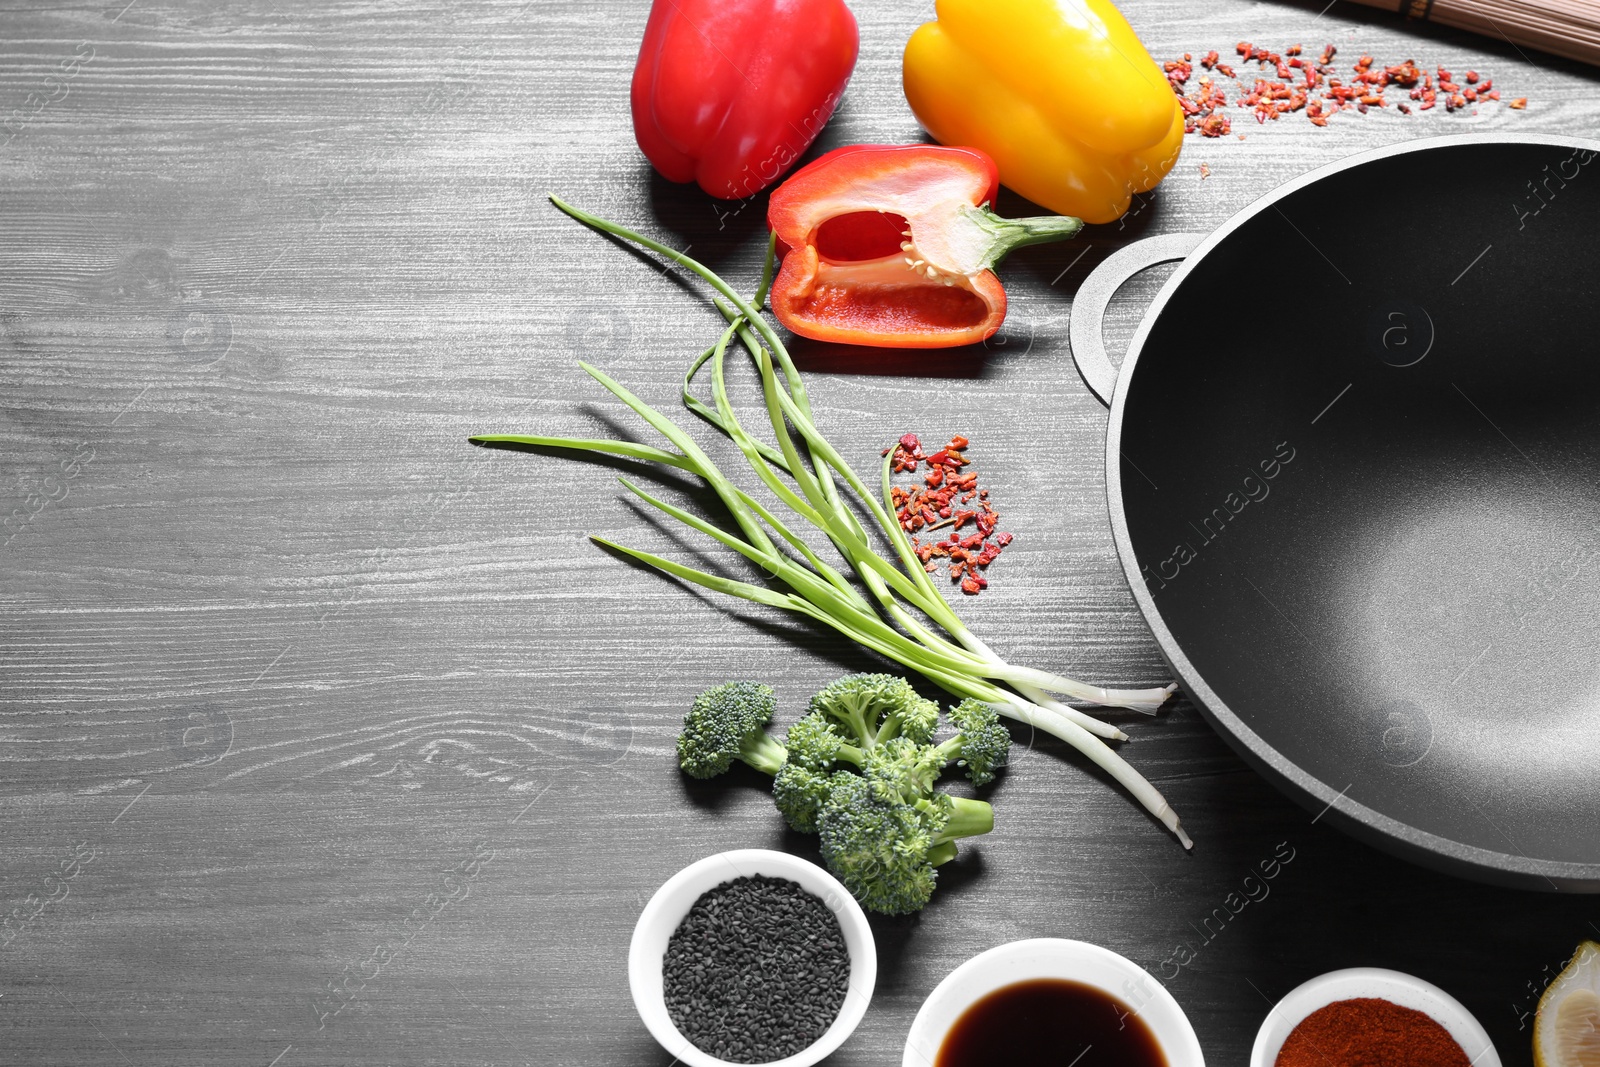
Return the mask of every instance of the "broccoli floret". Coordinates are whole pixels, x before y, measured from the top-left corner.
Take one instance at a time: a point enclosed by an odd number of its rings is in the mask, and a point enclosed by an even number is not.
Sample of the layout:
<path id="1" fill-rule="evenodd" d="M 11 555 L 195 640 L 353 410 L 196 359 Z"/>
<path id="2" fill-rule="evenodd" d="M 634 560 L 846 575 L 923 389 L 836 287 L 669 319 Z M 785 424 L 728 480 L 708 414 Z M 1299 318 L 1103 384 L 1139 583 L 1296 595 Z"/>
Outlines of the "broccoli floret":
<path id="1" fill-rule="evenodd" d="M 881 799 L 900 799 L 907 802 L 932 793 L 937 779 L 951 761 L 965 766 L 967 777 L 977 785 L 987 784 L 1007 761 L 1011 738 L 991 707 L 982 701 L 967 699 L 950 712 L 950 718 L 960 731 L 957 735 L 938 745 L 916 744 L 906 737 L 895 738 L 871 748 L 861 764 L 863 774 L 872 782 L 875 793 Z"/>
<path id="2" fill-rule="evenodd" d="M 994 779 L 996 770 L 1007 764 L 1011 742 L 1010 733 L 1001 723 L 996 712 L 988 703 L 968 697 L 949 712 L 949 718 L 959 731 L 956 737 L 942 743 L 938 747 L 948 760 L 953 760 L 964 766 L 966 776 L 976 785 L 984 785 Z"/>
<path id="3" fill-rule="evenodd" d="M 831 775 L 813 770 L 799 764 L 792 759 L 775 774 L 773 785 L 773 798 L 776 806 L 791 828 L 801 833 L 816 833 L 818 816 L 832 789 Z"/>
<path id="4" fill-rule="evenodd" d="M 993 826 L 992 808 L 985 802 L 936 794 L 909 803 L 880 799 L 867 778 L 841 772 L 836 775 L 818 820 L 822 852 L 829 867 L 865 908 L 887 914 L 901 914 L 919 911 L 929 900 L 936 882 L 935 866 L 954 857 L 953 840 L 988 832 Z"/>
<path id="5" fill-rule="evenodd" d="M 852 739 L 831 719 L 819 712 L 811 712 L 790 726 L 784 739 L 790 761 L 813 771 L 824 772 L 831 771 L 836 760 L 843 760 L 860 767 L 863 760 L 863 751 L 848 742 Z"/>
<path id="6" fill-rule="evenodd" d="M 783 746 L 766 732 L 765 727 L 772 719 L 775 708 L 775 694 L 770 686 L 752 682 L 730 682 L 706 690 L 697 696 L 685 719 L 684 727 L 677 740 L 679 763 L 684 772 L 695 778 L 710 778 L 725 772 L 735 758 L 769 775 L 775 775 L 786 761 L 787 753 Z"/>
<path id="7" fill-rule="evenodd" d="M 905 737 L 898 737 L 879 745 L 869 751 L 862 765 L 862 772 L 871 785 L 875 797 L 884 801 L 912 802 L 933 792 L 935 782 L 947 762 L 939 747 L 928 745 L 920 745 Z"/>
<path id="8" fill-rule="evenodd" d="M 936 883 L 936 867 L 957 857 L 956 840 L 986 833 L 993 829 L 993 809 L 983 801 L 953 797 L 935 790 L 937 779 L 950 762 L 960 762 L 973 782 L 985 785 L 1006 762 L 1011 739 L 989 704 L 968 698 L 949 713 L 959 733 L 940 744 L 931 742 L 940 717 L 937 703 L 922 699 L 905 680 L 882 674 L 857 674 L 837 680 L 812 697 L 808 713 L 788 728 L 783 744 L 766 732 L 776 706 L 772 688 L 755 682 L 732 682 L 706 690 L 695 699 L 678 740 L 679 762 L 685 772 L 700 779 L 724 773 L 736 758 L 772 776 L 775 805 L 793 830 L 819 833 L 824 861 L 865 908 L 887 914 L 914 913 L 927 904 Z"/>
<path id="9" fill-rule="evenodd" d="M 921 814 L 909 805 L 876 801 L 866 779 L 859 777 L 835 783 L 818 819 L 822 854 L 828 866 L 866 909 L 888 914 L 917 912 L 929 902 L 937 877 L 926 853 L 934 845 Z"/>
<path id="10" fill-rule="evenodd" d="M 923 744 L 930 739 L 937 721 L 938 705 L 920 697 L 905 679 L 883 674 L 857 674 L 842 678 L 828 685 L 812 698 L 809 711 L 825 714 L 845 729 L 859 748 L 867 749 L 880 742 L 904 735 Z"/>
<path id="11" fill-rule="evenodd" d="M 896 737 L 903 737 L 917 744 L 926 744 L 930 742 L 938 726 L 939 705 L 934 701 L 916 697 L 913 690 L 911 698 L 901 707 L 887 715 L 879 729 L 877 740 L 880 744 Z"/>

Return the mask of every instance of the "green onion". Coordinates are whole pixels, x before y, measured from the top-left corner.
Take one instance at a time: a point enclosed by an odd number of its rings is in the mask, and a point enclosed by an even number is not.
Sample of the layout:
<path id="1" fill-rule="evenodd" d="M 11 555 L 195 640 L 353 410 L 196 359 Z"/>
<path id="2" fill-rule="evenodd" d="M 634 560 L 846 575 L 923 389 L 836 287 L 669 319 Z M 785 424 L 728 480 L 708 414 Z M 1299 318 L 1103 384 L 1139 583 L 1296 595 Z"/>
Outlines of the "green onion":
<path id="1" fill-rule="evenodd" d="M 509 434 L 475 435 L 474 443 L 513 443 L 611 454 L 663 464 L 698 476 L 716 493 L 739 529 L 733 533 L 624 481 L 623 486 L 645 503 L 752 561 L 785 590 L 734 580 L 597 537 L 597 542 L 692 584 L 805 616 L 930 679 L 953 694 L 987 701 L 997 712 L 1059 737 L 1102 767 L 1187 847 L 1192 845 L 1176 814 L 1158 791 L 1105 742 L 1127 739 L 1122 731 L 1062 702 L 1064 698 L 1154 713 L 1176 687 L 1110 691 L 1055 674 L 1009 664 L 966 628 L 922 566 L 890 500 L 890 471 L 897 443 L 884 458 L 876 493 L 818 430 L 803 383 L 782 340 L 760 312 L 772 279 L 775 256 L 770 240 L 761 285 L 748 301 L 708 268 L 678 251 L 551 197 L 553 205 L 584 224 L 666 257 L 705 280 L 721 298 L 714 301 L 726 324 L 718 340 L 692 363 L 683 381 L 684 407 L 725 434 L 739 450 L 757 481 L 783 507 L 775 509 L 738 485 L 679 426 L 595 367 L 581 362 L 583 369 L 663 436 L 670 450 L 626 441 Z M 766 418 L 776 443 L 759 440 L 741 422 L 728 396 L 725 357 L 736 341 L 759 370 Z M 856 580 L 822 559 L 790 524 L 801 521 L 828 537 Z M 709 366 L 713 401 L 708 404 L 691 392 L 695 376 Z M 870 536 L 857 515 L 859 508 L 878 529 Z"/>

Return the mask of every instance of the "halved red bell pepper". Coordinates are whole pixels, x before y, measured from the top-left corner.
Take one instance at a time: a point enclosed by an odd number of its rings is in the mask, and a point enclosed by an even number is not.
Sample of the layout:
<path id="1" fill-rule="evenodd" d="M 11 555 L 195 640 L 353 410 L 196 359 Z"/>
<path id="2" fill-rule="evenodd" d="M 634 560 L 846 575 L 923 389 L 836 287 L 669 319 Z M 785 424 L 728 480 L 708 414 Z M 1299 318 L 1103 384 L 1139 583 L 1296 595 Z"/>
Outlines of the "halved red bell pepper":
<path id="1" fill-rule="evenodd" d="M 1007 312 L 1005 291 L 991 268 L 1015 247 L 1071 237 L 1083 226 L 1079 219 L 1061 216 L 1005 220 L 988 209 L 998 192 L 998 170 L 990 157 L 977 149 L 931 145 L 860 145 L 831 151 L 790 177 L 770 197 L 768 219 L 784 257 L 769 298 L 777 319 L 794 334 L 819 340 L 885 347 L 938 348 L 978 342 L 997 332 Z"/>
<path id="2" fill-rule="evenodd" d="M 842 0 L 654 0 L 630 89 L 635 136 L 644 154 L 664 177 L 676 182 L 695 181 L 713 197 L 738 200 L 770 186 L 801 157 L 835 111 L 856 61 L 859 42 L 856 19 Z"/>

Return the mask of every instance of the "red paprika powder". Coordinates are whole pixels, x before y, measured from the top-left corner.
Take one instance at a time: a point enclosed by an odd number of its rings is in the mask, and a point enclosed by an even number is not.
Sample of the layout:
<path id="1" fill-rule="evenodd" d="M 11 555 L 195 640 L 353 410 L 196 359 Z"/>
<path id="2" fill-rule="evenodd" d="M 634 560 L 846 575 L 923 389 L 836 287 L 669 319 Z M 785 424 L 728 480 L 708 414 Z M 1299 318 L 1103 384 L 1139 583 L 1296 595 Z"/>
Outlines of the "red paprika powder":
<path id="1" fill-rule="evenodd" d="M 1274 1067 L 1470 1067 L 1469 1058 L 1444 1027 L 1424 1012 L 1404 1007 L 1380 998 L 1355 998 L 1334 1002 L 1310 1014 L 1293 1029 L 1278 1054 Z"/>

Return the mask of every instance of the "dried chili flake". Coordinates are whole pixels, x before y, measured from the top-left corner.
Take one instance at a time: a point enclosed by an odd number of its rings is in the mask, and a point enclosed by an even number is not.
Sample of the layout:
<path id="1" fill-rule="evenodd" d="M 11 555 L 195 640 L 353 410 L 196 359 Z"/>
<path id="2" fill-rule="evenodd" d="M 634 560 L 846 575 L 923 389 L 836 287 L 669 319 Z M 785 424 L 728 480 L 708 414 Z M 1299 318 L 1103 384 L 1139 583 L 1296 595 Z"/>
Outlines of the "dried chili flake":
<path id="1" fill-rule="evenodd" d="M 1395 110 L 1408 116 L 1435 108 L 1441 95 L 1448 113 L 1482 102 L 1499 101 L 1500 95 L 1478 71 L 1467 71 L 1459 84 L 1447 68 L 1436 67 L 1430 72 L 1409 58 L 1399 63 L 1381 65 L 1373 55 L 1361 55 L 1345 75 L 1335 70 L 1336 45 L 1328 44 L 1317 58 L 1303 57 L 1304 47 L 1298 44 L 1285 48 L 1282 54 L 1247 41 L 1239 41 L 1233 50 L 1246 61 L 1255 61 L 1264 76 L 1255 76 L 1247 89 L 1231 66 L 1221 63 L 1216 49 L 1205 53 L 1199 65 L 1236 83 L 1232 100 L 1218 77 L 1202 76 L 1191 89 L 1192 52 L 1163 65 L 1184 117 L 1184 131 L 1217 138 L 1231 133 L 1230 106 L 1250 110 L 1260 125 L 1300 110 L 1313 125 L 1327 127 L 1330 117 L 1346 109 L 1364 114 L 1391 106 L 1386 91 L 1395 86 L 1418 106 L 1395 103 Z M 1518 98 L 1506 105 L 1518 111 L 1526 108 L 1526 98 Z M 1201 166 L 1202 179 L 1209 175 L 1209 167 Z"/>
<path id="2" fill-rule="evenodd" d="M 1422 71 L 1418 68 L 1413 60 L 1408 59 L 1404 63 L 1385 68 L 1384 73 L 1388 81 L 1408 88 L 1415 85 L 1422 77 Z"/>
<path id="3" fill-rule="evenodd" d="M 979 487 L 977 473 L 967 468 L 971 462 L 963 453 L 971 447 L 968 437 L 953 435 L 948 444 L 926 456 L 919 438 L 909 433 L 881 454 L 890 456 L 891 468 L 895 473 L 924 474 L 909 486 L 893 485 L 888 496 L 901 526 L 910 536 L 917 559 L 928 573 L 939 573 L 942 561 L 949 561 L 944 573 L 968 595 L 976 595 L 988 586 L 988 579 L 980 572 L 992 564 L 1012 539 L 1010 533 L 993 534 L 1000 517 L 989 502 L 989 491 Z M 942 530 L 943 540 L 924 542 L 921 537 Z M 976 527 L 976 534 L 964 531 Z"/>

